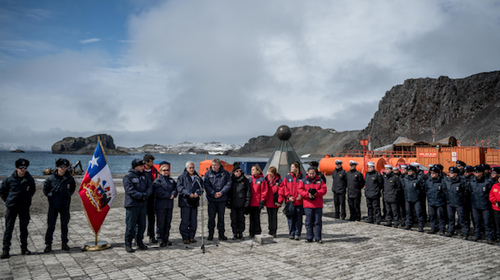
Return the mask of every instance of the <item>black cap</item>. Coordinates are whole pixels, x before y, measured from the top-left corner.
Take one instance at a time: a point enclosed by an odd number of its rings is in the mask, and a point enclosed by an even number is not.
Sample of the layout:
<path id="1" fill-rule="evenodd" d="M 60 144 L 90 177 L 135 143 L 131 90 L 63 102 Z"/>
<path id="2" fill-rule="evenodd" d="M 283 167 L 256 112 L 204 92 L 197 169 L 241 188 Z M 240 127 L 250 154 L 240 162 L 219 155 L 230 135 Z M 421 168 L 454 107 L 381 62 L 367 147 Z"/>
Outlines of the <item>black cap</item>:
<path id="1" fill-rule="evenodd" d="M 456 167 L 453 166 L 449 168 L 449 173 L 452 174 L 457 174 L 461 171 Z"/>
<path id="2" fill-rule="evenodd" d="M 481 165 L 478 165 L 474 167 L 474 172 L 484 172 L 485 168 Z"/>
<path id="3" fill-rule="evenodd" d="M 444 170 L 444 169 L 443 165 L 439 164 L 434 165 L 437 167 L 442 171 Z"/>
<path id="4" fill-rule="evenodd" d="M 239 162 L 235 162 L 233 165 L 233 169 L 232 171 L 233 173 L 237 170 L 241 169 L 240 164 Z"/>
<path id="5" fill-rule="evenodd" d="M 60 158 L 56 160 L 56 167 L 60 167 L 60 166 L 64 165 L 68 167 L 69 167 L 70 164 L 68 160 L 66 159 Z"/>
<path id="6" fill-rule="evenodd" d="M 416 166 L 415 166 L 410 165 L 406 167 L 407 171 L 412 171 L 417 172 L 417 170 Z"/>
<path id="7" fill-rule="evenodd" d="M 481 164 L 481 166 L 483 166 L 485 170 L 490 170 L 491 168 L 489 164 Z"/>
<path id="8" fill-rule="evenodd" d="M 435 166 L 434 166 L 430 168 L 430 171 L 437 173 L 441 173 L 441 169 L 439 167 Z"/>
<path id="9" fill-rule="evenodd" d="M 134 168 L 141 165 L 145 165 L 144 161 L 141 159 L 134 159 L 132 162 L 132 168 Z"/>
<path id="10" fill-rule="evenodd" d="M 467 172 L 473 172 L 474 170 L 474 169 L 472 166 L 468 166 L 468 165 L 464 167 L 464 171 Z"/>
<path id="11" fill-rule="evenodd" d="M 500 166 L 495 166 L 497 167 L 493 167 L 492 166 L 491 171 L 495 173 L 500 174 Z"/>
<path id="12" fill-rule="evenodd" d="M 465 162 L 458 160 L 457 159 L 456 164 L 464 167 L 466 166 Z"/>
<path id="13" fill-rule="evenodd" d="M 19 168 L 20 166 L 24 166 L 28 167 L 30 163 L 27 159 L 21 158 L 17 160 L 16 160 L 15 164 L 16 168 Z"/>

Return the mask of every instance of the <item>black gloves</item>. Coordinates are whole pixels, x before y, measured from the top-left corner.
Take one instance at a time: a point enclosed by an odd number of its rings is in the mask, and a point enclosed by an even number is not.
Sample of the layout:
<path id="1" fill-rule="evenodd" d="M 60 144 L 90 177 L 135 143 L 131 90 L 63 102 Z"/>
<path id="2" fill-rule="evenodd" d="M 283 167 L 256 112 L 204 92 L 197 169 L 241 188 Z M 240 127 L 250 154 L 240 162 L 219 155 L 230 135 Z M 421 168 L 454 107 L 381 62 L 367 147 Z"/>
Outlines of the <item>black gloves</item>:
<path id="1" fill-rule="evenodd" d="M 147 199 L 147 193 L 142 193 L 141 198 L 141 200 L 146 201 Z"/>
<path id="2" fill-rule="evenodd" d="M 261 201 L 259 206 L 259 210 L 262 210 L 264 208 L 265 202 L 266 201 Z"/>
<path id="3" fill-rule="evenodd" d="M 309 189 L 308 191 L 311 196 L 310 199 L 313 200 L 317 199 L 316 198 L 317 190 L 313 188 Z"/>

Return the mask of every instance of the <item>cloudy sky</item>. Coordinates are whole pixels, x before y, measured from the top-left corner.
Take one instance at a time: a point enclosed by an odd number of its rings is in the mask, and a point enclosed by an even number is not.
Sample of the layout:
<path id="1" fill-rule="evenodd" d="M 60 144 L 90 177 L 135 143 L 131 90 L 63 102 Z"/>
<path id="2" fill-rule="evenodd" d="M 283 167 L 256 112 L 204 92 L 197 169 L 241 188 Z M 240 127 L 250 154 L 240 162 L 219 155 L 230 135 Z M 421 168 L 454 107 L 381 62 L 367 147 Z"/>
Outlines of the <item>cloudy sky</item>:
<path id="1" fill-rule="evenodd" d="M 272 135 L 280 124 L 292 126 L 315 125 L 340 131 L 363 129 L 371 119 L 386 91 L 410 78 L 449 76 L 453 78 L 461 78 L 480 72 L 500 70 L 500 1 L 442 1 L 430 0 L 408 1 L 313 1 L 266 0 L 240 1 L 233 0 L 105 1 L 1 0 L 0 8 L 0 144 L 32 145 L 47 149 L 55 142 L 67 136 L 87 137 L 96 133 L 108 133 L 114 137 L 116 146 L 135 147 L 148 143 L 175 144 L 184 141 L 198 142 L 211 141 L 243 145 L 249 138 L 261 135 Z"/>

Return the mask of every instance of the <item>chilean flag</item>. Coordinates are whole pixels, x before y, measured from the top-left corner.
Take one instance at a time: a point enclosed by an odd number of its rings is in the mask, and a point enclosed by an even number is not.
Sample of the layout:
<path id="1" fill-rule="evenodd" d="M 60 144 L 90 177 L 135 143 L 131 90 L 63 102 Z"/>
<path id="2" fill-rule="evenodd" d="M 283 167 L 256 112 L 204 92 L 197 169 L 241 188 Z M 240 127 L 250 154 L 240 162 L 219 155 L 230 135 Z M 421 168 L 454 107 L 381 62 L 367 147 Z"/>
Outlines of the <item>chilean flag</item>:
<path id="1" fill-rule="evenodd" d="M 97 235 L 104 220 L 117 194 L 117 193 L 109 167 L 100 140 L 87 169 L 84 177 L 79 189 L 79 193 L 88 222 L 95 234 Z"/>

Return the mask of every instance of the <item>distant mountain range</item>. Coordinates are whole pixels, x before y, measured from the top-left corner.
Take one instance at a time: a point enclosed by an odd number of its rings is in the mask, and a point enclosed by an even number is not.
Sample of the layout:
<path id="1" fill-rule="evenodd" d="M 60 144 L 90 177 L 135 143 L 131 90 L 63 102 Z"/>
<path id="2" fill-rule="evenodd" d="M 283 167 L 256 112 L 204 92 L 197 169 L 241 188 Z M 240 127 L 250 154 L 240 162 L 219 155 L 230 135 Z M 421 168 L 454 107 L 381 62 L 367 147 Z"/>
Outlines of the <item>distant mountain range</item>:
<path id="1" fill-rule="evenodd" d="M 5 143 L 3 144 L 0 143 L 0 151 L 12 151 L 16 150 L 31 151 L 49 151 L 47 150 L 37 146 L 24 145 L 20 144 Z"/>
<path id="2" fill-rule="evenodd" d="M 176 145 L 167 145 L 151 144 L 147 144 L 141 147 L 135 148 L 118 147 L 117 149 L 128 153 L 155 153 L 178 154 L 186 154 L 190 153 L 195 154 L 215 154 L 224 155 L 231 151 L 240 149 L 242 147 L 239 145 L 235 145 L 225 144 L 218 142 L 195 143 L 187 142 L 183 142 Z"/>

